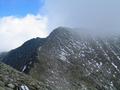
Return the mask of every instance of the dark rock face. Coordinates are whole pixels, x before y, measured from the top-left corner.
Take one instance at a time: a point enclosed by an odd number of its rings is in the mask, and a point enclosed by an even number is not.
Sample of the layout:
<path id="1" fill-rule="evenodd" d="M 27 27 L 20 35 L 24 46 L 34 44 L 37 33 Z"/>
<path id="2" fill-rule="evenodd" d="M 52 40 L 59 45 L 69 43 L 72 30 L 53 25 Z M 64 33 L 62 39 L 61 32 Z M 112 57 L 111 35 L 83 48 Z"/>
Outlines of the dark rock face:
<path id="1" fill-rule="evenodd" d="M 120 38 L 119 36 L 99 38 L 97 37 L 93 37 L 88 35 L 80 34 L 76 33 L 73 29 L 60 27 L 56 29 L 47 37 L 48 38 L 38 41 L 40 42 L 36 41 L 38 45 L 36 49 L 34 49 L 35 54 L 34 55 L 31 48 L 30 51 L 27 51 L 26 50 L 26 54 L 22 54 L 25 53 L 24 51 L 20 54 L 20 55 L 22 55 L 20 60 L 18 53 L 17 55 L 11 54 L 11 52 L 15 52 L 17 51 L 19 52 L 24 46 L 24 49 L 29 47 L 30 44 L 28 42 L 28 46 L 24 44 L 23 46 L 17 49 L 12 51 L 4 58 L 5 62 L 6 63 L 19 70 L 24 72 L 28 69 L 23 67 L 29 64 L 30 59 L 24 59 L 23 55 L 30 57 L 28 56 L 33 55 L 32 59 L 31 60 L 33 64 L 33 66 L 28 70 L 28 74 L 40 81 L 41 81 L 51 86 L 53 90 L 120 90 L 120 42 Z M 30 42 L 35 45 L 37 45 L 33 42 Z M 11 59 L 12 56 L 12 58 L 16 57 L 15 59 Z M 20 62 L 25 62 L 24 64 Z M 32 53 L 31 54 L 27 54 L 30 53 L 28 52 Z M 30 47 L 34 48 L 33 46 Z M 22 65 L 22 70 L 21 68 Z"/>
<path id="2" fill-rule="evenodd" d="M 33 63 L 37 62 L 37 59 L 36 61 L 38 47 L 42 46 L 45 40 L 46 39 L 37 38 L 33 38 L 35 39 L 32 39 L 26 42 L 20 47 L 11 51 L 3 58 L 3 62 L 22 72 L 28 73 L 30 69 L 33 65 Z"/>

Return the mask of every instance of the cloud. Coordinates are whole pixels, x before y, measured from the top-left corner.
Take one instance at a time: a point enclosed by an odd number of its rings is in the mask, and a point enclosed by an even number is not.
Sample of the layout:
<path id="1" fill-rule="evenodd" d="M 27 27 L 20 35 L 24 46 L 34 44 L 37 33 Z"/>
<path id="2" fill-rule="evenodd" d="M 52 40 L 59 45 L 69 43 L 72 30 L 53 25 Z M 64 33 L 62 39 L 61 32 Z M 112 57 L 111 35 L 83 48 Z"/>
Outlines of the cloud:
<path id="1" fill-rule="evenodd" d="M 94 32 L 96 34 L 102 33 L 100 34 L 107 33 L 120 33 L 120 24 L 119 26 L 120 20 L 120 0 L 46 0 L 45 7 L 46 10 L 48 14 L 49 23 L 49 27 L 53 29 L 54 28 L 60 26 L 65 26 L 77 28 L 84 28 L 88 30 L 88 32 Z"/>
<path id="2" fill-rule="evenodd" d="M 47 26 L 47 17 L 38 15 L 34 16 L 36 15 L 27 14 L 29 15 L 27 15 L 24 17 L 16 17 L 12 16 L 4 17 L 0 18 L 0 39 L 1 43 L 0 47 L 0 51 L 4 51 L 9 50 L 15 48 L 19 46 L 24 42 L 32 38 L 37 37 L 46 37 L 48 35 Z"/>
<path id="3" fill-rule="evenodd" d="M 90 32 L 96 34 L 105 34 L 109 35 L 111 33 L 120 33 L 120 24 L 119 26 L 120 20 L 120 0 L 45 0 L 45 4 L 44 7 L 40 8 L 40 12 L 38 12 L 43 14 L 41 15 L 45 15 L 47 16 L 35 15 L 31 15 L 29 14 L 24 17 L 16 17 L 12 16 L 4 17 L 0 18 L 0 41 L 2 41 L 0 49 L 0 51 L 3 50 L 9 50 L 16 47 L 20 46 L 23 42 L 35 37 L 43 37 L 47 36 L 50 31 L 59 26 L 64 26 L 76 28 L 84 28 L 81 30 L 87 30 L 87 32 Z"/>

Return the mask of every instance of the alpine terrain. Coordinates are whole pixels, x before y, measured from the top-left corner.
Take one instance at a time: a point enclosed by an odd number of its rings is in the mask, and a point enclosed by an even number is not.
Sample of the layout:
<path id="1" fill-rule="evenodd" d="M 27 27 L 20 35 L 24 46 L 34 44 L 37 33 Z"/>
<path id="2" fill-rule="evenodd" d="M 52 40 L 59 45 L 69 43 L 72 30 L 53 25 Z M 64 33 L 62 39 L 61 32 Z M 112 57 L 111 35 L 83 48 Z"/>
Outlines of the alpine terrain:
<path id="1" fill-rule="evenodd" d="M 64 27 L 60 27 L 53 30 L 53 32 L 46 38 L 35 38 L 28 41 L 23 44 L 22 46 L 15 49 L 7 53 L 1 58 L 3 63 L 7 64 L 15 69 L 28 75 L 47 86 L 43 89 L 36 88 L 38 89 L 31 88 L 30 90 L 120 90 L 120 36 L 111 36 L 103 37 L 91 36 L 88 34 L 78 33 L 76 29 L 73 29 Z"/>

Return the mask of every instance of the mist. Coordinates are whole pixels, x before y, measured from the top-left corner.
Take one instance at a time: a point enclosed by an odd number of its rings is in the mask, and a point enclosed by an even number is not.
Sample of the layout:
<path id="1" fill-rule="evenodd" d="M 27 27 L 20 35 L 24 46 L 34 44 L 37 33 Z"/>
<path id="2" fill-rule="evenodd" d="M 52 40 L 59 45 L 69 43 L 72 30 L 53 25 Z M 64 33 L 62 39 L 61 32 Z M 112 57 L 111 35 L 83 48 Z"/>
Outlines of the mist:
<path id="1" fill-rule="evenodd" d="M 59 26 L 63 26 L 75 28 L 84 28 L 78 30 L 86 30 L 88 32 L 98 35 L 119 34 L 120 32 L 120 1 L 118 0 L 46 0 L 45 6 L 46 12 L 48 15 L 48 28 L 49 30 L 53 30 L 55 28 Z"/>

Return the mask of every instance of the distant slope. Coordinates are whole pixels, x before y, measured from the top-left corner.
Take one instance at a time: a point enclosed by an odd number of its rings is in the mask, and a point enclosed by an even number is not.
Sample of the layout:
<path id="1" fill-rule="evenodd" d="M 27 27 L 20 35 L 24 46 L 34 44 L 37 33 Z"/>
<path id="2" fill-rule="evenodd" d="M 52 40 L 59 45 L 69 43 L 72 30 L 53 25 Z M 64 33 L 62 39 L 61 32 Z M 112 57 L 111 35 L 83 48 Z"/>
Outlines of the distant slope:
<path id="1" fill-rule="evenodd" d="M 42 39 L 36 40 L 35 38 L 32 42 L 30 39 L 30 44 L 28 40 L 28 45 L 24 44 L 19 48 L 12 51 L 4 58 L 4 62 L 19 70 L 24 72 L 28 71 L 27 73 L 38 80 L 47 84 L 51 86 L 53 90 L 120 90 L 120 40 L 120 36 L 100 37 L 95 37 L 88 35 L 90 34 L 80 33 L 80 34 L 75 31 L 75 29 L 68 28 L 62 27 L 60 27 L 56 29 L 45 39 L 41 40 Z M 37 47 L 35 49 L 34 47 L 37 43 Z M 25 50 L 29 48 L 30 48 L 29 51 Z M 31 64 L 32 62 L 32 67 L 30 66 Z M 30 57 L 30 58 L 26 58 L 26 57 Z M 23 52 L 20 51 L 22 50 Z"/>
<path id="2" fill-rule="evenodd" d="M 1 52 L 0 55 L 0 61 L 4 60 L 3 59 L 7 54 L 7 52 Z"/>

